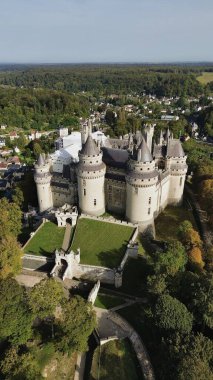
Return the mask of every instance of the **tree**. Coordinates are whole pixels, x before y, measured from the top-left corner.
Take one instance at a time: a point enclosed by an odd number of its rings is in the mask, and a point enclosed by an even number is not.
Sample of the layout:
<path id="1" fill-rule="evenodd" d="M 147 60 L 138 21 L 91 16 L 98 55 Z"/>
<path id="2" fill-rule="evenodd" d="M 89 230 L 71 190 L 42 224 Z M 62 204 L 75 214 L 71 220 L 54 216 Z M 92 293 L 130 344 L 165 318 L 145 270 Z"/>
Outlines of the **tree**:
<path id="1" fill-rule="evenodd" d="M 42 149 L 39 143 L 37 142 L 36 141 L 33 145 L 33 151 L 35 156 L 38 157 L 40 153 L 41 154 L 42 153 Z"/>
<path id="2" fill-rule="evenodd" d="M 148 291 L 151 293 L 159 295 L 160 294 L 164 292 L 167 286 L 166 281 L 166 277 L 163 273 L 163 275 L 159 274 L 160 275 L 151 275 L 147 277 L 147 283 Z"/>
<path id="3" fill-rule="evenodd" d="M 21 223 L 22 213 L 19 206 L 15 203 L 14 202 L 10 203 L 6 198 L 2 198 L 1 200 L 0 198 L 0 236 L 1 238 L 8 235 L 12 235 L 16 237 L 17 237 L 21 230 Z"/>
<path id="4" fill-rule="evenodd" d="M 6 351 L 3 359 L 0 366 L 2 374 L 5 376 L 6 380 L 40 380 L 44 378 L 41 375 L 40 370 L 38 364 L 35 359 L 31 353 L 19 353 L 17 347 L 11 347 Z"/>
<path id="5" fill-rule="evenodd" d="M 32 327 L 32 314 L 28 306 L 27 300 L 26 293 L 25 289 L 21 286 L 12 278 L 8 278 L 8 279 L 0 281 L 0 339 L 8 339 L 12 344 L 17 345 L 24 344 L 27 340 L 31 338 L 32 332 L 31 325 Z"/>
<path id="6" fill-rule="evenodd" d="M 115 115 L 115 114 L 112 110 L 108 109 L 107 111 L 106 109 L 105 119 L 106 123 L 110 126 L 112 126 L 110 127 L 114 126 L 116 120 Z"/>
<path id="7" fill-rule="evenodd" d="M 10 275 L 13 275 L 18 273 L 21 269 L 22 265 L 21 260 L 23 253 L 20 246 L 17 241 L 15 237 L 11 235 L 6 236 L 1 239 L 0 240 L 0 279 L 4 279 Z"/>
<path id="8" fill-rule="evenodd" d="M 184 248 L 182 244 L 178 241 L 173 241 L 168 244 L 168 247 L 166 251 L 167 252 L 157 252 L 154 257 L 153 261 L 153 268 L 156 274 L 158 274 L 175 275 L 179 270 L 183 270 L 184 267 L 187 261 L 187 256 Z"/>
<path id="9" fill-rule="evenodd" d="M 189 306 L 196 318 L 198 323 L 207 326 L 212 329 L 213 327 L 213 302 L 212 304 L 213 296 L 213 273 L 208 273 L 197 278 L 197 281 L 191 289 L 191 301 L 189 304 Z"/>
<path id="10" fill-rule="evenodd" d="M 23 192 L 19 186 L 16 186 L 13 192 L 12 198 L 13 202 L 19 206 L 21 208 L 23 205 L 24 201 L 24 197 Z"/>
<path id="11" fill-rule="evenodd" d="M 195 247 L 193 247 L 188 253 L 189 261 L 190 263 L 195 264 L 198 268 L 203 269 L 204 265 L 204 263 L 202 257 L 202 253 L 200 249 L 201 248 Z"/>
<path id="12" fill-rule="evenodd" d="M 183 222 L 182 222 L 179 228 L 179 236 L 181 241 L 187 249 L 189 249 L 196 246 L 200 247 L 201 245 L 201 240 L 199 234 L 195 229 L 194 231 L 192 224 L 187 220 Z"/>
<path id="13" fill-rule="evenodd" d="M 73 351 L 83 352 L 87 350 L 87 341 L 89 336 L 92 332 L 96 325 L 96 321 L 95 314 L 92 308 L 92 305 L 79 296 L 77 296 L 68 301 L 64 304 L 62 312 L 63 313 L 63 317 L 62 321 L 59 321 L 59 326 L 60 328 L 58 334 L 59 344 L 58 342 L 59 349 L 65 352 L 75 352 Z"/>
<path id="14" fill-rule="evenodd" d="M 208 380 L 212 379 L 211 365 L 213 354 L 213 342 L 202 334 L 193 335 L 193 333 L 190 338 L 184 348 L 184 351 L 188 354 L 186 355 L 182 354 L 181 359 L 177 367 L 177 380 L 183 380 L 187 379 L 191 380 L 195 380 L 199 379 L 204 380 Z M 183 353 L 183 345 L 181 350 Z"/>
<path id="15" fill-rule="evenodd" d="M 183 334 L 189 333 L 192 328 L 192 323 L 193 317 L 191 313 L 187 310 L 186 306 L 175 298 L 174 298 L 169 295 L 163 295 L 158 298 L 154 310 L 155 322 L 158 327 L 164 330 L 169 331 L 177 331 Z"/>
<path id="16" fill-rule="evenodd" d="M 64 299 L 64 291 L 62 285 L 58 282 L 52 278 L 50 279 L 45 279 L 40 282 L 33 287 L 29 295 L 29 304 L 34 316 L 38 317 L 42 319 L 50 317 L 53 317 L 57 306 L 61 304 Z"/>

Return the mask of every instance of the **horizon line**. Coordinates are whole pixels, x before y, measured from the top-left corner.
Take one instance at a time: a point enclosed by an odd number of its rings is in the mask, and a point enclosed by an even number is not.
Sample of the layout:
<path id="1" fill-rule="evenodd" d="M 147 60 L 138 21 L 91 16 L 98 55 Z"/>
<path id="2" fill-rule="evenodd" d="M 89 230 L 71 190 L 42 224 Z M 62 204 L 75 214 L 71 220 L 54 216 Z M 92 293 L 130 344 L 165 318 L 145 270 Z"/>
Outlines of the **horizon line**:
<path id="1" fill-rule="evenodd" d="M 97 61 L 82 62 L 80 61 L 72 62 L 66 61 L 68 62 L 26 62 L 28 61 L 22 62 L 14 62 L 16 61 L 8 62 L 0 62 L 0 65 L 107 65 L 105 64 L 111 65 L 115 64 L 116 65 L 158 65 L 163 64 L 161 65 L 176 64 L 174 65 L 181 64 L 209 64 L 213 65 L 213 60 L 207 61 L 209 60 L 189 60 L 183 61 L 179 60 L 171 61 L 167 60 L 169 61 L 105 61 L 101 62 Z"/>

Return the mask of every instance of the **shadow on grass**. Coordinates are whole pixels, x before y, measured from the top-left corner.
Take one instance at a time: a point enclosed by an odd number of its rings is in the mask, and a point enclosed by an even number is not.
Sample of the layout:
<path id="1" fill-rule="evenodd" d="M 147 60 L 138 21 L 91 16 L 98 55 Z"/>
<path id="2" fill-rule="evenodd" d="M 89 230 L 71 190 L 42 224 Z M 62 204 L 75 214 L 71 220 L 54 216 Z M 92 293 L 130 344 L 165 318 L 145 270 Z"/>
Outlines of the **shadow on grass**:
<path id="1" fill-rule="evenodd" d="M 124 242 L 124 244 L 118 249 L 114 249 L 110 251 L 103 251 L 97 254 L 97 257 L 100 263 L 99 265 L 102 266 L 110 268 L 115 268 L 119 266 L 124 256 L 128 242 Z"/>
<path id="2" fill-rule="evenodd" d="M 33 251 L 29 250 L 25 253 L 30 254 L 37 256 L 41 256 L 50 258 L 54 258 L 54 254 L 55 254 L 53 250 L 52 252 L 42 249 L 44 248 L 40 248 L 39 250 L 39 254 L 38 252 L 36 253 Z"/>

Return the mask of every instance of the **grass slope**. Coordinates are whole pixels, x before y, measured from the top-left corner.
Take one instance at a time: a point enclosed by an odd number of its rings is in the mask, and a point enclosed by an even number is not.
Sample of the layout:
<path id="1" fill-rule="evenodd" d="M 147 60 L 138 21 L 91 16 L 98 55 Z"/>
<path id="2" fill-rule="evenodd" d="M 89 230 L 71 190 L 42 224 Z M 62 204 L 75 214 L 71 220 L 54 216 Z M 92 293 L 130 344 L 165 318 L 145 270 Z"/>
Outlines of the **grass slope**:
<path id="1" fill-rule="evenodd" d="M 96 349 L 94 354 L 91 372 L 90 380 L 125 380 L 129 379 L 134 380 L 141 380 L 142 378 L 141 372 L 139 368 L 139 364 L 136 357 L 135 353 L 128 339 L 118 340 L 111 341 Z M 100 361 L 100 371 L 99 368 L 99 359 Z"/>
<path id="2" fill-rule="evenodd" d="M 83 218 L 78 220 L 74 238 L 71 246 L 72 250 L 76 251 L 80 246 L 81 252 L 81 263 L 84 264 L 103 266 L 111 268 L 116 267 L 121 261 L 126 249 L 126 246 L 133 232 L 133 228 L 131 227 Z"/>
<path id="3" fill-rule="evenodd" d="M 57 225 L 51 222 L 46 222 L 40 229 L 33 237 L 29 243 L 25 246 L 24 253 L 25 253 L 44 256 L 49 256 L 53 253 L 55 249 L 61 248 L 64 236 L 65 230 L 65 228 L 57 227 Z"/>

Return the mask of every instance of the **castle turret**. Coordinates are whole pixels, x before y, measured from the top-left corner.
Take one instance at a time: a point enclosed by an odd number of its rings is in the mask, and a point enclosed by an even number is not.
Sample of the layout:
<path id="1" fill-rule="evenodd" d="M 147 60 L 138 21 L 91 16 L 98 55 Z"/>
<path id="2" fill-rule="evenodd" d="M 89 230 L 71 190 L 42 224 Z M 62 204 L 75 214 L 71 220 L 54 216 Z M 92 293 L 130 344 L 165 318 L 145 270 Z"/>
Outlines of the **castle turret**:
<path id="1" fill-rule="evenodd" d="M 128 171 L 126 177 L 127 188 L 126 209 L 126 219 L 134 223 L 139 223 L 144 229 L 149 226 L 153 224 L 154 217 L 154 213 L 156 210 L 156 185 L 158 178 L 158 173 L 155 169 L 155 163 L 148 147 L 144 138 L 143 137 L 137 152 L 137 160 L 131 159 L 129 162 Z"/>
<path id="2" fill-rule="evenodd" d="M 88 126 L 89 125 L 85 124 L 81 127 L 81 137 L 82 147 L 86 142 L 88 137 L 89 131 Z"/>
<path id="3" fill-rule="evenodd" d="M 159 145 L 163 145 L 164 142 L 164 138 L 162 130 L 161 129 L 159 140 Z"/>
<path id="4" fill-rule="evenodd" d="M 154 125 L 146 125 L 145 128 L 145 136 L 147 145 L 150 151 L 151 153 L 152 151 L 152 144 L 154 132 Z"/>
<path id="5" fill-rule="evenodd" d="M 184 152 L 181 144 L 178 139 L 168 139 L 167 149 L 165 167 L 170 173 L 170 181 L 169 196 L 168 203 L 171 204 L 177 205 L 181 203 L 183 194 L 185 179 L 187 171 L 188 165 L 187 167 L 186 161 L 187 157 Z"/>
<path id="6" fill-rule="evenodd" d="M 46 160 L 44 156 L 41 153 L 35 165 L 35 171 L 34 178 L 36 185 L 37 189 L 38 203 L 39 207 L 39 211 L 42 212 L 48 209 L 53 207 L 53 202 L 51 189 L 50 185 L 51 179 L 50 167 L 51 163 L 50 157 Z"/>
<path id="7" fill-rule="evenodd" d="M 106 167 L 102 160 L 102 154 L 92 138 L 93 136 L 89 135 L 85 144 L 79 154 L 79 163 L 77 166 L 78 192 L 79 202 L 79 207 L 81 212 L 97 216 L 103 214 L 105 211 L 105 204 L 104 183 L 105 177 Z"/>

